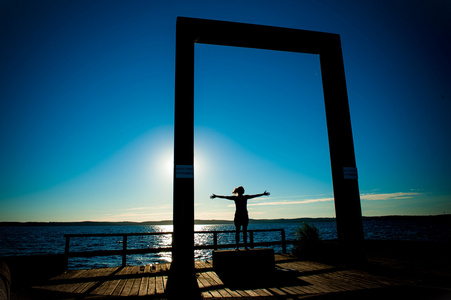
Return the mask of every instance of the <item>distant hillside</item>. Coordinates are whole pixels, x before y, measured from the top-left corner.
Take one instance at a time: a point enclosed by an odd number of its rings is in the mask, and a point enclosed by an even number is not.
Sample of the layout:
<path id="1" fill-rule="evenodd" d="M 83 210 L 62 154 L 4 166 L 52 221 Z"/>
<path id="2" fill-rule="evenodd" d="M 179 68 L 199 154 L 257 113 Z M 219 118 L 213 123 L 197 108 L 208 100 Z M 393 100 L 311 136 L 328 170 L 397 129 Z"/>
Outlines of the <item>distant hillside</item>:
<path id="1" fill-rule="evenodd" d="M 94 221 L 72 222 L 0 222 L 0 226 L 116 226 L 139 225 L 172 225 L 172 220 L 164 220 L 162 221 L 132 222 L 98 222 Z M 451 214 L 443 214 L 445 215 L 423 216 L 400 216 L 396 215 L 390 216 L 362 217 L 364 221 L 373 220 L 400 220 L 423 221 L 429 221 L 451 223 Z M 295 219 L 250 219 L 250 224 L 273 223 L 296 223 L 300 224 L 303 222 L 335 222 L 335 218 L 297 218 Z M 232 220 L 195 220 L 195 224 L 202 225 L 234 224 Z"/>
<path id="2" fill-rule="evenodd" d="M 118 226 L 141 225 L 172 225 L 172 220 L 164 220 L 162 221 L 131 222 L 100 222 L 94 221 L 72 222 L 0 222 L 0 226 Z M 257 219 L 259 220 L 250 219 L 250 224 L 273 223 L 297 223 L 319 221 L 335 221 L 335 218 L 301 218 L 297 219 Z M 231 224 L 235 223 L 231 220 L 195 220 L 195 224 L 200 225 L 207 225 Z"/>

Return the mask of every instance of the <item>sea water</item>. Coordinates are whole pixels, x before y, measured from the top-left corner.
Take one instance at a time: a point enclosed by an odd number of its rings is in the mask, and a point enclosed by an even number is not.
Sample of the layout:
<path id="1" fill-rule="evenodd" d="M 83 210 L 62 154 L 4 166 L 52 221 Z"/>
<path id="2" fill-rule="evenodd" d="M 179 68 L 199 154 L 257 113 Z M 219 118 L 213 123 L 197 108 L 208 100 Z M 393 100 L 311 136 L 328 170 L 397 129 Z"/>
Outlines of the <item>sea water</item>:
<path id="1" fill-rule="evenodd" d="M 34 255 L 45 254 L 63 254 L 65 250 L 65 234 L 131 233 L 172 232 L 172 225 L 87 226 L 83 226 L 0 226 L 0 256 Z M 363 220 L 365 239 L 388 240 L 444 241 L 451 241 L 451 229 L 449 225 L 431 222 L 421 222 L 409 220 Z M 122 250 L 122 236 L 107 237 L 71 238 L 70 251 Z M 128 236 L 127 249 L 170 247 L 171 243 L 171 235 L 163 235 Z M 69 265 L 70 269 L 83 268 L 111 267 L 121 265 L 122 259 L 119 255 L 89 258 L 70 258 Z M 171 262 L 171 252 L 166 252 L 145 254 L 127 255 L 127 265 L 141 265 L 167 262 Z M 266 229 L 284 229 L 287 241 L 295 239 L 295 231 L 300 227 L 299 223 L 268 223 L 249 224 L 249 230 Z M 332 221 L 308 222 L 317 227 L 323 240 L 332 240 L 337 239 L 336 222 Z M 254 233 L 254 242 L 277 241 L 281 240 L 280 232 L 276 231 Z M 195 231 L 213 231 L 234 230 L 234 226 L 230 224 L 222 225 L 195 225 Z M 195 245 L 213 245 L 213 234 L 195 234 Z M 218 234 L 218 244 L 229 244 L 235 242 L 235 236 L 232 232 Z M 195 260 L 201 260 L 211 259 L 212 249 L 195 250 Z M 273 246 L 276 253 L 282 253 L 282 246 Z"/>

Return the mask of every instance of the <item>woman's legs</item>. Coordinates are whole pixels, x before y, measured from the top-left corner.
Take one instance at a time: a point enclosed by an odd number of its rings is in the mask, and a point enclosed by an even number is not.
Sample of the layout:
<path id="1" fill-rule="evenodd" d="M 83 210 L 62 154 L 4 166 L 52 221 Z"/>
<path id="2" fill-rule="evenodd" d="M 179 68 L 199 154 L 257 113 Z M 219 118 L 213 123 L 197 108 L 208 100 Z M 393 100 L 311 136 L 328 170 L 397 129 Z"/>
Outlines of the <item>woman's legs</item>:
<path id="1" fill-rule="evenodd" d="M 247 250 L 247 228 L 249 220 L 247 214 L 241 215 L 239 215 L 235 214 L 234 222 L 236 231 L 235 236 L 236 244 L 236 248 L 238 251 L 239 247 L 239 237 L 241 226 L 243 227 L 243 234 L 244 246 Z"/>
<path id="2" fill-rule="evenodd" d="M 240 227 L 242 226 L 238 225 L 235 225 L 236 231 L 235 236 L 236 244 L 236 248 L 238 251 L 239 247 L 239 239 Z"/>
<path id="3" fill-rule="evenodd" d="M 236 228 L 235 236 L 236 244 L 236 249 L 239 249 L 240 231 L 241 225 L 237 225 Z M 247 225 L 242 225 L 243 229 L 243 240 L 245 249 L 249 249 L 247 247 Z"/>
<path id="4" fill-rule="evenodd" d="M 244 246 L 246 250 L 248 249 L 247 246 L 247 225 L 243 225 L 243 234 Z"/>

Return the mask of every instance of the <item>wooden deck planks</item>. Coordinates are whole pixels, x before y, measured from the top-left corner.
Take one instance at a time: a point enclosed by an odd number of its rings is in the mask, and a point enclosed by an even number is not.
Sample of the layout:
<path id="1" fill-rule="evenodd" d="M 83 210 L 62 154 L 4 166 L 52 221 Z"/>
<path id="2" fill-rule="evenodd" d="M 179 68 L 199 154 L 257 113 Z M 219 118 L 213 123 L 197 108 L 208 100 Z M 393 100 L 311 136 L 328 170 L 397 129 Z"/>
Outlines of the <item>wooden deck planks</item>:
<path id="1" fill-rule="evenodd" d="M 267 289 L 274 295 L 279 296 L 284 296 L 288 294 L 284 292 L 284 291 L 279 288 L 272 287 Z"/>
<path id="2" fill-rule="evenodd" d="M 120 279 L 119 278 L 118 283 L 115 288 L 111 294 L 112 296 L 116 296 L 121 295 L 123 289 L 126 283 L 126 280 L 122 279 Z M 121 270 L 120 275 L 125 276 L 131 274 L 132 268 L 130 267 L 125 267 Z"/>
<path id="3" fill-rule="evenodd" d="M 198 274 L 197 279 L 198 285 L 201 290 L 202 296 L 204 298 L 212 298 L 213 296 L 208 290 L 204 290 L 204 288 L 208 288 L 209 285 L 207 281 L 203 276 L 202 274 Z"/>
<path id="4" fill-rule="evenodd" d="M 150 275 L 150 265 L 146 265 L 144 268 L 144 272 L 141 281 L 138 292 L 138 296 L 144 296 L 148 295 L 148 290 L 149 280 L 150 276 L 147 275 Z"/>
<path id="5" fill-rule="evenodd" d="M 217 292 L 223 297 L 232 297 L 232 296 L 227 289 L 226 290 L 223 282 L 222 282 L 215 272 L 211 271 L 207 272 L 204 272 L 205 276 L 208 276 L 214 284 L 214 286 L 216 286 L 218 287 Z"/>
<path id="6" fill-rule="evenodd" d="M 111 280 L 109 285 L 106 286 L 103 292 L 99 292 L 99 294 L 109 295 L 113 295 L 114 291 L 115 291 L 119 288 L 120 289 L 123 287 L 119 286 L 121 282 L 121 280 L 120 279 L 115 279 Z M 120 268 L 117 273 L 118 276 L 126 275 L 127 273 L 127 268 Z"/>
<path id="7" fill-rule="evenodd" d="M 72 271 L 68 271 L 62 274 L 51 279 L 50 282 L 52 284 L 59 281 L 64 281 L 72 279 L 76 279 L 82 277 L 84 273 L 87 273 L 87 270 L 83 270 L 79 273 L 76 269 Z M 78 283 L 68 283 L 64 284 L 60 284 L 50 285 L 48 289 L 55 291 L 64 292 L 68 292 L 70 293 L 75 291 L 79 288 L 80 284 Z"/>
<path id="8" fill-rule="evenodd" d="M 170 268 L 170 264 L 169 263 L 165 263 L 163 264 L 158 264 L 160 274 L 157 274 L 156 281 L 156 294 L 162 294 L 165 292 L 167 285 L 167 278 L 168 278 L 167 274 Z"/>
<path id="9" fill-rule="evenodd" d="M 125 283 L 120 295 L 124 296 L 128 296 L 130 293 L 132 289 L 134 282 L 134 278 L 132 277 L 125 279 Z M 130 267 L 130 274 L 136 274 L 137 270 L 138 270 L 139 266 L 133 266 L 135 267 Z"/>
<path id="10" fill-rule="evenodd" d="M 156 289 L 155 294 L 163 294 L 165 290 L 164 289 L 164 281 L 163 276 L 157 276 L 156 278 L 155 276 L 156 285 Z"/>
<path id="11" fill-rule="evenodd" d="M 197 273 L 199 274 L 198 279 L 201 282 L 202 286 L 208 290 L 208 292 L 206 296 L 209 297 L 208 294 L 212 296 L 213 297 L 221 298 L 223 297 L 219 291 L 215 288 L 213 288 L 218 286 L 218 285 L 207 273 L 209 272 L 203 272 L 201 273 Z"/>
<path id="12" fill-rule="evenodd" d="M 198 271 L 197 279 L 203 298 L 238 298 L 293 297 L 329 294 L 367 289 L 373 289 L 406 284 L 403 280 L 393 280 L 359 271 L 332 266 L 320 263 L 304 261 L 296 261 L 286 256 L 276 257 L 276 268 L 289 270 L 289 275 L 295 276 L 288 282 L 280 282 L 266 287 L 262 286 L 251 288 L 233 288 L 224 284 L 220 277 L 215 273 L 211 262 L 205 261 L 196 261 L 195 266 Z M 170 263 L 152 265 L 94 269 L 88 270 L 72 270 L 51 279 L 48 285 L 38 287 L 49 291 L 73 293 L 84 297 L 90 295 L 97 297 L 102 296 L 159 296 L 164 297 Z"/>

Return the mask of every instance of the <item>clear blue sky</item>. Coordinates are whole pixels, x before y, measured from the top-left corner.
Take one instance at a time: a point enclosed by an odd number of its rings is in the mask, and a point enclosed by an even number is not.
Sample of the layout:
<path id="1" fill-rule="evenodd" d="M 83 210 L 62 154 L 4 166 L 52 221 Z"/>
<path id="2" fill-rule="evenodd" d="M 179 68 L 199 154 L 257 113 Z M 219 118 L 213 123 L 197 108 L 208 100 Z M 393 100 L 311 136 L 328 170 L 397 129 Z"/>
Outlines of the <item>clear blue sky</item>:
<path id="1" fill-rule="evenodd" d="M 134 221 L 172 219 L 172 163 L 176 16 L 182 16 L 240 22 L 337 33 L 341 35 L 363 215 L 415 215 L 451 213 L 451 138 L 451 5 L 446 1 L 284 1 L 174 1 L 170 0 L 138 1 L 18 1 L 0 1 L 0 221 L 79 221 L 83 220 Z M 195 45 L 195 210 L 197 219 L 232 219 L 234 208 L 230 201 L 208 198 L 211 193 L 230 195 L 234 187 L 242 184 L 250 195 L 269 190 L 272 196 L 249 201 L 250 218 L 335 217 L 319 57 L 312 55 L 206 45 Z"/>

